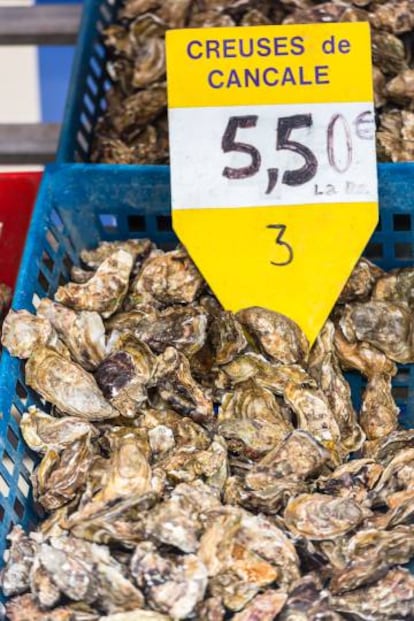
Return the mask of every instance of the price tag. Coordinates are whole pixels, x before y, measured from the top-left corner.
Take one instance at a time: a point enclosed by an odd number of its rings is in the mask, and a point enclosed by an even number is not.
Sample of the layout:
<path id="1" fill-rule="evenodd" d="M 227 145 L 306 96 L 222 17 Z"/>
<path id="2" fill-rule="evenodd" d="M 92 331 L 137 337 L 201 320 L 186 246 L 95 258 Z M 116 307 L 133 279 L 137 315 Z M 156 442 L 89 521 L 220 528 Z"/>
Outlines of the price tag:
<path id="1" fill-rule="evenodd" d="M 315 339 L 376 225 L 378 217 L 374 119 L 369 26 L 364 23 L 344 23 L 169 31 L 167 35 L 167 57 L 173 223 L 176 232 L 225 308 L 236 311 L 241 308 L 256 305 L 274 309 L 291 317 L 303 328 L 311 342 Z"/>

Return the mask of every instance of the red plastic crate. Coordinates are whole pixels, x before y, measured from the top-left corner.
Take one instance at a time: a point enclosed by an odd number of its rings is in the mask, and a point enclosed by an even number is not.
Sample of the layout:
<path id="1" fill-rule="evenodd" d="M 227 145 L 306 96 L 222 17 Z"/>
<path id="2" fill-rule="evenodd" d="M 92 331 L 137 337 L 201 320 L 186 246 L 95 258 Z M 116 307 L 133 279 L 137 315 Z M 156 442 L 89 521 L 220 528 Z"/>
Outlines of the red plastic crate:
<path id="1" fill-rule="evenodd" d="M 4 283 L 10 287 L 14 287 L 24 246 L 33 207 L 42 175 L 42 172 L 18 172 L 14 173 L 0 173 L 0 283 Z"/>

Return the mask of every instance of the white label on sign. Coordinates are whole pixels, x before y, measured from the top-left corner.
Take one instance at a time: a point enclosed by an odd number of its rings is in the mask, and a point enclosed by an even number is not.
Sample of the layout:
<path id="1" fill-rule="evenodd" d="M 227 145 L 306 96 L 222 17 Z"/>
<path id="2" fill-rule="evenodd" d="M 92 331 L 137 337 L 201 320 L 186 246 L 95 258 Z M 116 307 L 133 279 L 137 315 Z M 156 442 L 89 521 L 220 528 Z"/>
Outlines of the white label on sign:
<path id="1" fill-rule="evenodd" d="M 375 123 L 372 103 L 352 103 L 330 104 L 316 104 L 275 105 L 192 108 L 174 108 L 169 110 L 173 195 L 173 209 L 246 207 L 255 206 L 368 202 L 377 200 L 377 190 L 375 142 Z"/>

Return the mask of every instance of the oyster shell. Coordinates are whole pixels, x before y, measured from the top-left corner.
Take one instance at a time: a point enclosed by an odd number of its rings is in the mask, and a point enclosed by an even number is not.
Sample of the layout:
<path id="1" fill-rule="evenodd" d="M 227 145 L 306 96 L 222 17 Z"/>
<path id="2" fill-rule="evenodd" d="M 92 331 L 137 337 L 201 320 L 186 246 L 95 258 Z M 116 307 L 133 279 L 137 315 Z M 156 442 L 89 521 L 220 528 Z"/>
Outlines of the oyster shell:
<path id="1" fill-rule="evenodd" d="M 93 461 L 96 454 L 88 436 L 75 441 L 67 448 L 58 453 L 52 449 L 48 449 L 39 466 L 35 471 L 32 477 L 34 495 L 38 502 L 48 511 L 55 510 L 75 498 L 85 485 Z"/>
<path id="2" fill-rule="evenodd" d="M 272 363 L 265 359 L 264 356 L 251 352 L 247 352 L 235 358 L 232 362 L 231 362 L 222 367 L 222 370 L 231 381 L 235 385 L 253 378 L 258 385 L 268 389 L 278 395 L 283 395 L 285 388 L 289 382 L 299 385 L 317 388 L 315 380 L 299 365 L 280 365 Z"/>
<path id="3" fill-rule="evenodd" d="M 345 337 L 349 342 L 364 341 L 375 347 L 381 351 L 395 362 L 406 363 L 413 361 L 412 334 L 413 328 L 411 314 L 405 307 L 398 305 L 378 300 L 373 300 L 365 303 L 358 303 L 351 306 L 346 306 L 339 323 Z"/>
<path id="4" fill-rule="evenodd" d="M 147 387 L 152 377 L 155 366 L 155 357 L 146 344 L 141 342 L 131 335 L 127 333 L 121 335 L 111 347 L 112 353 L 101 362 L 95 373 L 95 379 L 105 398 L 126 418 L 135 418 L 141 408 L 147 400 Z"/>
<path id="5" fill-rule="evenodd" d="M 153 299 L 162 304 L 180 304 L 193 302 L 203 287 L 203 279 L 195 266 L 184 249 L 179 249 L 159 255 L 151 256 L 145 261 L 140 272 L 132 283 L 128 298 L 128 304 L 133 307 L 136 302 L 146 298 Z"/>
<path id="6" fill-rule="evenodd" d="M 213 422 L 213 408 L 211 400 L 207 397 L 192 377 L 189 362 L 185 356 L 172 347 L 168 347 L 158 358 L 154 374 L 153 382 L 156 387 L 159 394 L 163 401 L 173 409 L 182 414 L 190 417 L 197 422 L 207 424 Z"/>
<path id="7" fill-rule="evenodd" d="M 390 531 L 370 529 L 358 532 L 348 542 L 345 549 L 345 555 L 347 559 L 347 565 L 343 570 L 335 574 L 330 582 L 330 591 L 336 594 L 347 592 L 364 585 L 371 584 L 386 575 L 392 565 L 402 564 L 408 562 L 414 553 L 414 528 L 410 526 L 398 526 Z"/>
<path id="8" fill-rule="evenodd" d="M 384 375 L 378 375 L 370 378 L 368 382 L 362 398 L 362 403 L 360 415 L 360 420 L 361 426 L 369 440 L 376 440 L 387 436 L 397 429 L 399 410 L 392 395 L 391 377 Z"/>
<path id="9" fill-rule="evenodd" d="M 59 410 L 71 415 L 92 421 L 115 418 L 119 413 L 105 400 L 93 377 L 80 366 L 64 358 L 50 348 L 44 347 L 38 347 L 33 352 L 26 365 L 26 380 L 29 385 L 48 401 L 59 408 Z"/>
<path id="10" fill-rule="evenodd" d="M 298 420 L 298 426 L 312 434 L 317 440 L 330 449 L 333 453 L 336 452 L 336 447 L 340 440 L 340 429 L 333 413 L 329 405 L 328 399 L 320 389 L 308 388 L 304 388 L 292 383 L 287 384 L 284 394 L 285 400 L 296 415 Z"/>
<path id="11" fill-rule="evenodd" d="M 401 492 L 412 490 L 414 487 L 414 448 L 409 448 L 400 451 L 388 464 L 385 468 L 373 491 L 372 495 L 373 501 L 377 504 L 385 503 L 391 505 L 394 494 Z"/>
<path id="12" fill-rule="evenodd" d="M 142 320 L 137 326 L 134 333 L 137 338 L 148 344 L 151 349 L 156 353 L 162 353 L 167 347 L 172 346 L 187 356 L 192 356 L 203 347 L 207 336 L 207 314 L 200 309 L 192 307 L 169 307 L 158 314 L 154 320 L 150 318 Z"/>
<path id="13" fill-rule="evenodd" d="M 339 297 L 338 302 L 340 304 L 344 304 L 357 301 L 364 301 L 369 298 L 376 283 L 384 274 L 383 270 L 382 270 L 365 258 L 361 258 L 355 266 L 346 284 Z"/>
<path id="14" fill-rule="evenodd" d="M 333 598 L 333 606 L 334 610 L 355 616 L 362 621 L 386 621 L 390 619 L 408 619 L 412 617 L 414 610 L 414 577 L 405 569 L 392 569 L 382 578 L 370 586 L 358 588 Z"/>
<path id="15" fill-rule="evenodd" d="M 11 542 L 10 548 L 6 551 L 4 560 L 6 564 L 1 573 L 1 587 L 4 594 L 7 597 L 24 593 L 30 589 L 30 573 L 32 569 L 37 549 L 35 542 L 25 534 L 21 526 L 14 526 L 12 530 L 7 537 L 7 540 Z"/>
<path id="16" fill-rule="evenodd" d="M 120 308 L 128 289 L 129 279 L 134 259 L 131 253 L 121 249 L 113 253 L 100 264 L 93 277 L 83 284 L 72 283 L 59 287 L 55 295 L 55 300 L 60 303 L 79 311 L 95 311 L 101 314 L 103 318 L 108 318 Z"/>
<path id="17" fill-rule="evenodd" d="M 306 360 L 309 346 L 306 337 L 297 325 L 292 320 L 281 314 L 259 307 L 252 307 L 239 311 L 236 315 L 237 318 L 254 340 L 263 352 L 269 356 L 274 360 L 283 364 L 290 364 L 301 363 Z"/>
<path id="18" fill-rule="evenodd" d="M 364 514 L 358 503 L 350 498 L 344 498 L 314 493 L 316 494 L 303 494 L 289 501 L 284 514 L 284 518 L 287 528 L 296 535 L 306 537 L 312 540 L 324 540 L 342 536 L 356 528 L 364 518 Z"/>
<path id="19" fill-rule="evenodd" d="M 284 591 L 268 590 L 253 598 L 253 600 L 245 607 L 243 611 L 234 615 L 234 621 L 272 621 L 279 613 L 282 610 L 287 599 L 287 595 Z"/>
<path id="20" fill-rule="evenodd" d="M 316 483 L 317 490 L 323 493 L 353 498 L 360 503 L 366 501 L 369 493 L 375 486 L 383 471 L 383 467 L 372 459 L 355 459 L 340 466 L 327 476 L 320 477 Z"/>
<path id="21" fill-rule="evenodd" d="M 344 370 L 355 369 L 368 378 L 379 375 L 386 375 L 391 377 L 397 374 L 397 368 L 394 362 L 381 351 L 375 347 L 365 342 L 358 342 L 350 343 L 344 337 L 340 329 L 337 328 L 335 334 L 335 349 L 341 365 Z"/>
<path id="22" fill-rule="evenodd" d="M 37 309 L 37 317 L 43 318 L 49 321 L 51 325 L 68 348 L 73 360 L 88 370 L 94 370 L 98 364 L 102 361 L 105 356 L 105 327 L 101 317 L 98 313 L 86 311 L 76 312 L 59 304 L 57 304 L 47 299 L 42 299 Z"/>
<path id="23" fill-rule="evenodd" d="M 203 598 L 207 587 L 207 570 L 199 557 L 191 554 L 180 557 L 162 557 L 150 542 L 143 542 L 137 546 L 131 561 L 131 572 L 139 586 L 144 589 L 151 607 L 170 616 L 175 619 L 187 618 Z"/>
<path id="24" fill-rule="evenodd" d="M 372 299 L 389 302 L 405 306 L 409 308 L 413 308 L 414 304 L 413 288 L 414 284 L 414 270 L 410 267 L 392 271 L 382 276 L 377 282 L 373 291 Z"/>
<path id="25" fill-rule="evenodd" d="M 25 310 L 16 311 L 10 310 L 3 324 L 1 341 L 3 346 L 8 349 L 11 355 L 24 359 L 29 358 L 37 346 L 46 346 L 55 347 L 58 341 L 58 336 L 47 319 L 41 317 L 37 317 Z"/>
<path id="26" fill-rule="evenodd" d="M 73 443 L 87 436 L 90 438 L 99 435 L 91 423 L 81 418 L 70 417 L 56 418 L 47 414 L 35 406 L 30 406 L 27 412 L 23 414 L 20 423 L 21 432 L 27 445 L 34 451 L 44 453 L 50 450 L 58 452 L 70 447 Z"/>
<path id="27" fill-rule="evenodd" d="M 343 376 L 334 347 L 335 328 L 333 323 L 328 320 L 319 335 L 310 355 L 309 362 L 309 372 L 317 380 L 319 385 L 326 396 L 330 407 L 340 430 L 341 444 L 348 452 L 356 451 L 361 447 L 365 437 L 357 421 L 356 413 L 353 407 L 350 387 Z"/>

